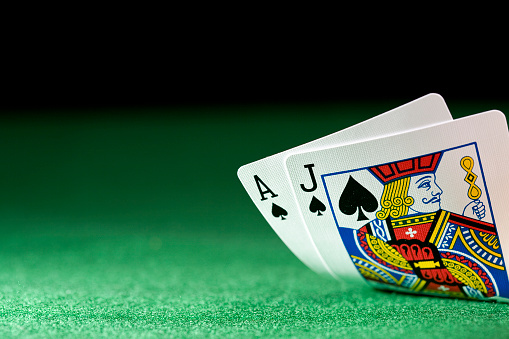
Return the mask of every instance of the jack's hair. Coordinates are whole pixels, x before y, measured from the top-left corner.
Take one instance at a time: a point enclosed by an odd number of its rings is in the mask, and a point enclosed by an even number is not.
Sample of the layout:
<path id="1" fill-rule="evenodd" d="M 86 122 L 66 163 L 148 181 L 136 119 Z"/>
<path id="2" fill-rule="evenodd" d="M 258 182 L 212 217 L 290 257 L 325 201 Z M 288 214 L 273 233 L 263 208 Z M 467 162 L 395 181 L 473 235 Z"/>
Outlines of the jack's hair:
<path id="1" fill-rule="evenodd" d="M 380 220 L 385 220 L 389 216 L 392 218 L 398 218 L 407 215 L 409 207 L 414 203 L 414 199 L 408 195 L 408 191 L 410 182 L 410 177 L 406 177 L 391 182 L 385 185 L 381 200 L 381 210 L 376 213 L 376 217 Z"/>

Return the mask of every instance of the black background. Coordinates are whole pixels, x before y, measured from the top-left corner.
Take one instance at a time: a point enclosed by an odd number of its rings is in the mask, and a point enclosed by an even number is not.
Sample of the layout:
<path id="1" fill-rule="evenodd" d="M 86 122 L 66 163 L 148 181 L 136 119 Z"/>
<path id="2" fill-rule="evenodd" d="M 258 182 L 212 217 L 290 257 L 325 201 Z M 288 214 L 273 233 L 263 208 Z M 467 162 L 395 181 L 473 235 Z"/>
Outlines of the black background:
<path id="1" fill-rule="evenodd" d="M 65 29 L 59 26 L 57 35 L 47 32 L 16 39 L 16 45 L 4 49 L 4 60 L 1 77 L 2 88 L 0 106 L 1 112 L 22 112 L 53 109 L 69 110 L 83 108 L 242 104 L 357 101 L 392 99 L 406 102 L 431 92 L 440 93 L 446 100 L 506 100 L 507 69 L 503 54 L 496 51 L 493 46 L 480 44 L 474 39 L 467 40 L 468 44 L 457 43 L 454 39 L 442 41 L 439 45 L 434 38 L 411 41 L 390 40 L 391 36 L 358 36 L 347 39 L 343 36 L 318 39 L 318 35 L 304 37 L 296 32 L 276 35 L 265 32 L 233 33 L 235 29 L 208 32 L 206 28 L 195 34 L 183 33 L 169 29 L 155 34 L 121 30 L 97 31 L 90 35 L 87 29 L 67 35 L 60 35 Z"/>
<path id="2" fill-rule="evenodd" d="M 289 65 L 282 60 L 267 64 L 257 64 L 250 60 L 237 60 L 231 63 L 223 61 L 208 61 L 204 64 L 199 61 L 159 60 L 155 65 L 144 59 L 137 65 L 110 60 L 83 63 L 82 61 L 65 65 L 57 65 L 53 62 L 30 66 L 10 77 L 0 105 L 3 110 L 26 109 L 116 107 L 139 106 L 207 105 L 238 104 L 314 102 L 325 101 L 399 99 L 409 101 L 431 92 L 439 93 L 446 99 L 477 100 L 507 100 L 505 81 L 494 69 L 485 69 L 486 73 L 473 69 L 465 69 L 466 74 L 451 71 L 446 68 L 430 69 L 418 65 L 403 67 L 399 69 L 378 69 L 378 65 L 334 64 Z"/>

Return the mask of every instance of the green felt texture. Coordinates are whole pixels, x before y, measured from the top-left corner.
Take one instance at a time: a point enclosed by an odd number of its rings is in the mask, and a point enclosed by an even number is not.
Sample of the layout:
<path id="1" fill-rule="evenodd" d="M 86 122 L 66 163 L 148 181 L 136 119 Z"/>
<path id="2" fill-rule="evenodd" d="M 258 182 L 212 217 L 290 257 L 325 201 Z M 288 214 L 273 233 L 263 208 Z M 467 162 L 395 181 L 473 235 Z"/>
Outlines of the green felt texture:
<path id="1" fill-rule="evenodd" d="M 335 104 L 210 107 L 43 112 L 37 115 L 13 114 L 2 117 L 0 125 L 0 215 L 2 235 L 0 241 L 0 336 L 45 337 L 406 337 L 414 336 L 446 338 L 497 337 L 509 336 L 509 304 L 423 297 L 376 291 L 361 284 L 334 280 L 316 275 L 297 260 L 270 228 L 246 194 L 236 176 L 236 169 L 244 164 L 350 126 L 403 103 L 396 101 L 370 103 L 358 102 Z M 509 112 L 509 103 L 457 102 L 448 104 L 455 118 L 494 108 Z"/>

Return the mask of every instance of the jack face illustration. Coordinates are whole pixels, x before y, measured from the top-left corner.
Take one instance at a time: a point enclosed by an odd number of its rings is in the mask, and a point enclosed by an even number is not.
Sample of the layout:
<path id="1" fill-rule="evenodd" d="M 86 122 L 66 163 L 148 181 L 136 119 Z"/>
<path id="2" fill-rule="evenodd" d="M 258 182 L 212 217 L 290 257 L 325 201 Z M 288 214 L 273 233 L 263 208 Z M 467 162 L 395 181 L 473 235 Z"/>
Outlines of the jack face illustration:
<path id="1" fill-rule="evenodd" d="M 437 211 L 440 209 L 442 190 L 436 183 L 436 178 L 434 173 L 425 173 L 427 174 L 418 175 L 411 177 L 409 185 L 408 195 L 413 198 L 413 204 L 409 208 L 409 213 L 427 213 Z"/>
<path id="2" fill-rule="evenodd" d="M 370 169 L 372 173 L 378 176 L 380 180 L 384 182 L 384 193 L 382 194 L 381 201 L 382 210 L 377 213 L 377 218 L 383 220 L 389 216 L 394 218 L 422 213 L 428 213 L 435 212 L 441 209 L 443 189 L 438 185 L 435 172 L 440 161 L 441 153 L 437 153 L 432 155 L 374 167 Z M 484 216 L 480 213 L 474 213 L 477 211 L 484 211 L 484 205 L 480 200 L 476 200 L 469 203 L 462 209 L 463 213 L 481 220 Z M 393 172 L 387 173 L 388 169 Z M 391 180 L 391 176 L 395 178 Z"/>
<path id="3" fill-rule="evenodd" d="M 495 296 L 509 297 L 509 283 L 493 217 L 480 198 L 482 194 L 488 195 L 486 187 L 478 186 L 477 180 L 482 173 L 479 155 L 471 152 L 478 151 L 474 143 L 465 146 L 408 159 L 343 173 L 334 173 L 329 175 L 349 175 L 351 180 L 355 172 L 368 171 L 384 186 L 374 218 L 356 229 L 335 222 L 352 260 L 359 272 L 370 282 L 388 288 L 428 294 L 436 294 L 467 298 L 483 298 Z M 459 173 L 461 187 L 454 187 L 443 174 L 437 175 L 438 170 L 442 165 L 444 170 L 440 173 Z M 351 201 L 350 196 L 356 196 L 355 192 L 341 195 L 341 200 Z M 447 190 L 442 188 L 439 182 L 443 182 L 448 188 L 448 200 L 443 198 Z M 349 212 L 346 208 L 341 209 L 341 202 L 337 214 Z M 460 156 L 468 150 L 473 156 Z M 489 213 L 492 222 L 483 221 Z M 450 211 L 444 209 L 444 205 L 455 208 Z M 366 191 L 361 181 L 357 185 Z M 465 195 L 455 196 L 461 190 Z M 448 157 L 442 162 L 444 154 Z"/>

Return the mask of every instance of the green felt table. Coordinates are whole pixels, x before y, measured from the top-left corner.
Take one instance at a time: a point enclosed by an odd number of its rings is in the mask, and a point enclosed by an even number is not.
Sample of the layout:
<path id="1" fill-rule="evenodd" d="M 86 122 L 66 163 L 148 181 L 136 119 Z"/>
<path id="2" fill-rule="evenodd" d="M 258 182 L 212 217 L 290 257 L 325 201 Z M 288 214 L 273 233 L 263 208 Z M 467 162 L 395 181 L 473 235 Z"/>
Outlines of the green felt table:
<path id="1" fill-rule="evenodd" d="M 0 264 L 0 336 L 49 337 L 396 337 L 509 337 L 509 304 L 423 297 L 377 291 L 363 285 L 318 276 L 302 264 L 286 247 L 261 216 L 236 177 L 236 170 L 242 165 L 347 127 L 404 103 L 392 101 L 273 105 L 68 110 L 10 113 L 0 117 Z M 509 102 L 449 102 L 454 118 L 494 108 L 509 112 Z"/>

